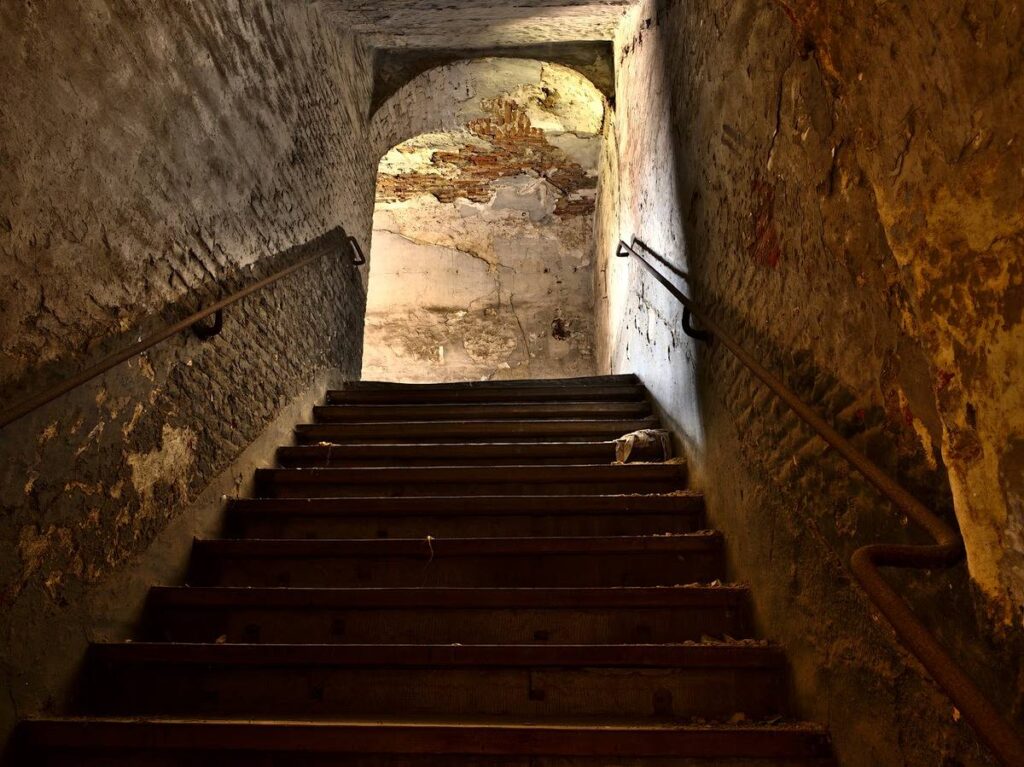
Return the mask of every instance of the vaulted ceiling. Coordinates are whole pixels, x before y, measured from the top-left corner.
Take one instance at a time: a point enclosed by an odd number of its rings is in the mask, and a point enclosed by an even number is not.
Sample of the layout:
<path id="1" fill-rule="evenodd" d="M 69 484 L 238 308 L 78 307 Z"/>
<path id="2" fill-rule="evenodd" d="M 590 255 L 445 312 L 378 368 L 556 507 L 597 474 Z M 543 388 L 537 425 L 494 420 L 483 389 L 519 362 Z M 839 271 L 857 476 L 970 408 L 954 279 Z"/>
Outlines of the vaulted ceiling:
<path id="1" fill-rule="evenodd" d="M 622 16 L 634 0 L 479 0 L 318 0 L 328 15 L 342 27 L 359 35 L 369 47 L 377 49 L 402 48 L 482 48 L 559 42 L 610 41 Z"/>
<path id="2" fill-rule="evenodd" d="M 539 59 L 568 66 L 591 80 L 611 101 L 614 94 L 614 62 L 611 42 L 624 13 L 636 0 L 412 0 L 314 0 L 339 29 L 357 35 L 374 56 L 375 84 L 371 107 L 375 111 L 395 90 L 426 70 L 458 60 L 491 57 Z"/>

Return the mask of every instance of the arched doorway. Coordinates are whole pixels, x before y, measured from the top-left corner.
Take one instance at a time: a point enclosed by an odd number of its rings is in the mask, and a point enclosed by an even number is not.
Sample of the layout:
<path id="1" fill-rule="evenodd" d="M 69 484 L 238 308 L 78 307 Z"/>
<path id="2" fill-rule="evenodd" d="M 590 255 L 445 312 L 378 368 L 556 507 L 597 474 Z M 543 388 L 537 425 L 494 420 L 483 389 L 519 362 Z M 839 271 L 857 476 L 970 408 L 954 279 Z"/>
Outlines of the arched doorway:
<path id="1" fill-rule="evenodd" d="M 592 374 L 595 366 L 593 309 L 594 215 L 606 104 L 600 92 L 579 73 L 564 67 L 531 60 L 483 59 L 456 63 L 425 73 L 401 89 L 375 116 L 374 128 L 380 149 L 363 360 L 363 379 L 422 381 L 557 377 Z"/>

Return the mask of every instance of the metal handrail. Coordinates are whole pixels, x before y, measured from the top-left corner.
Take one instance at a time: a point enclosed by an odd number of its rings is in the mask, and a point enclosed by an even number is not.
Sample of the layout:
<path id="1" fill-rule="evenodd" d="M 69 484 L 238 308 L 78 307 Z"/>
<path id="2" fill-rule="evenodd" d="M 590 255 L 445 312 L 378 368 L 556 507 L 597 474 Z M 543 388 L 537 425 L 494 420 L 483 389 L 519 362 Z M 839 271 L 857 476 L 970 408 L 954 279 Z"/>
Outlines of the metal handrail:
<path id="1" fill-rule="evenodd" d="M 869 598 L 888 621 L 902 643 L 920 662 L 1005 767 L 1022 767 L 1024 763 L 1024 741 L 921 621 L 916 617 L 908 604 L 882 577 L 879 568 L 883 566 L 920 569 L 949 568 L 964 559 L 964 544 L 960 534 L 928 509 L 847 440 L 805 403 L 776 376 L 762 365 L 646 259 L 647 254 L 679 276 L 684 276 L 664 258 L 634 238 L 629 245 L 620 240 L 617 257 L 633 256 L 684 306 L 684 327 L 689 335 L 709 343 L 718 340 L 884 496 L 933 539 L 934 544 L 872 544 L 859 547 L 851 556 L 851 569 Z M 690 325 L 690 314 L 699 320 L 705 330 L 696 332 Z"/>
<path id="2" fill-rule="evenodd" d="M 275 283 L 329 253 L 337 252 L 339 240 L 349 246 L 353 265 L 358 266 L 367 262 L 355 237 L 347 235 L 342 227 L 336 227 L 315 240 L 296 249 L 312 251 L 292 264 L 231 294 L 206 308 L 193 313 L 181 320 L 167 326 L 124 349 L 107 356 L 76 374 L 47 388 L 35 395 L 0 412 L 0 428 L 5 427 L 30 413 L 174 335 L 185 330 L 192 329 L 201 339 L 206 340 L 218 334 L 223 326 L 223 309 L 256 292 Z M 213 327 L 202 326 L 202 321 L 211 315 L 215 317 Z"/>

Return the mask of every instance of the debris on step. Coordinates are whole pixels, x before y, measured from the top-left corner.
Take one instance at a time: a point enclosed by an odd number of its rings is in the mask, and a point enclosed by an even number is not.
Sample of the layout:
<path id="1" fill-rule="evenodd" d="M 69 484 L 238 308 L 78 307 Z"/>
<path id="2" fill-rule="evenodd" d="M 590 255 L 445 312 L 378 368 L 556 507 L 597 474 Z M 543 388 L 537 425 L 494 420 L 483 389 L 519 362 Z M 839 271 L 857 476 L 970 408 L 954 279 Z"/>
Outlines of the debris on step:
<path id="1" fill-rule="evenodd" d="M 637 448 L 659 447 L 662 455 L 662 460 L 666 461 L 672 457 L 672 448 L 669 434 L 666 430 L 650 429 L 645 429 L 629 433 L 615 440 L 616 463 L 623 464 L 627 463 L 632 452 Z"/>

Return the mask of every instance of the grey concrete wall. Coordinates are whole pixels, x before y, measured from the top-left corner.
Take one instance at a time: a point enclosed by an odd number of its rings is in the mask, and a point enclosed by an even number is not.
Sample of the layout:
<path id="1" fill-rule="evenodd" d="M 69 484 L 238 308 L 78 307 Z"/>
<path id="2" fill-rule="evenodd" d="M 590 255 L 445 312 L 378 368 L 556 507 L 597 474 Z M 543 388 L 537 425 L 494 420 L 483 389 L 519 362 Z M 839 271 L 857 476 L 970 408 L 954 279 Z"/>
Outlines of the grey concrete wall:
<path id="1" fill-rule="evenodd" d="M 0 12 L 0 177 L 0 349 L 0 390 L 6 401 L 14 401 L 220 296 L 288 263 L 293 254 L 274 255 L 341 225 L 368 244 L 375 168 L 366 140 L 370 77 L 365 54 L 305 3 L 253 2 L 47 2 L 4 4 Z M 67 675 L 95 618 L 90 606 L 114 601 L 128 568 L 167 556 L 160 537 L 179 527 L 185 508 L 292 402 L 328 370 L 358 378 L 365 296 L 363 279 L 341 254 L 317 263 L 228 310 L 223 335 L 204 343 L 184 333 L 3 431 L 0 446 L 0 687 L 0 737 L 18 716 L 59 709 L 66 703 Z"/>
<path id="2" fill-rule="evenodd" d="M 637 235 L 690 275 L 685 286 L 731 332 L 918 497 L 961 525 L 968 545 L 969 565 L 948 573 L 888 574 L 907 589 L 914 607 L 1010 716 L 1022 722 L 1020 599 L 1021 480 L 1016 448 L 1022 432 L 1019 378 L 1024 341 L 1020 297 L 1024 227 L 1019 130 L 1011 113 L 1023 104 L 1019 11 L 931 2 L 875 5 L 762 2 L 651 2 L 638 9 L 617 40 L 617 108 L 598 206 L 599 365 L 606 371 L 639 373 L 683 435 L 697 482 L 708 494 L 711 522 L 726 532 L 734 577 L 752 583 L 757 618 L 765 634 L 785 644 L 792 659 L 795 695 L 803 714 L 829 724 L 842 765 L 978 765 L 990 763 L 959 714 L 894 638 L 851 579 L 846 563 L 855 547 L 877 540 L 917 540 L 918 536 L 722 349 L 700 350 L 681 333 L 679 307 L 635 265 L 614 260 L 615 241 Z"/>

